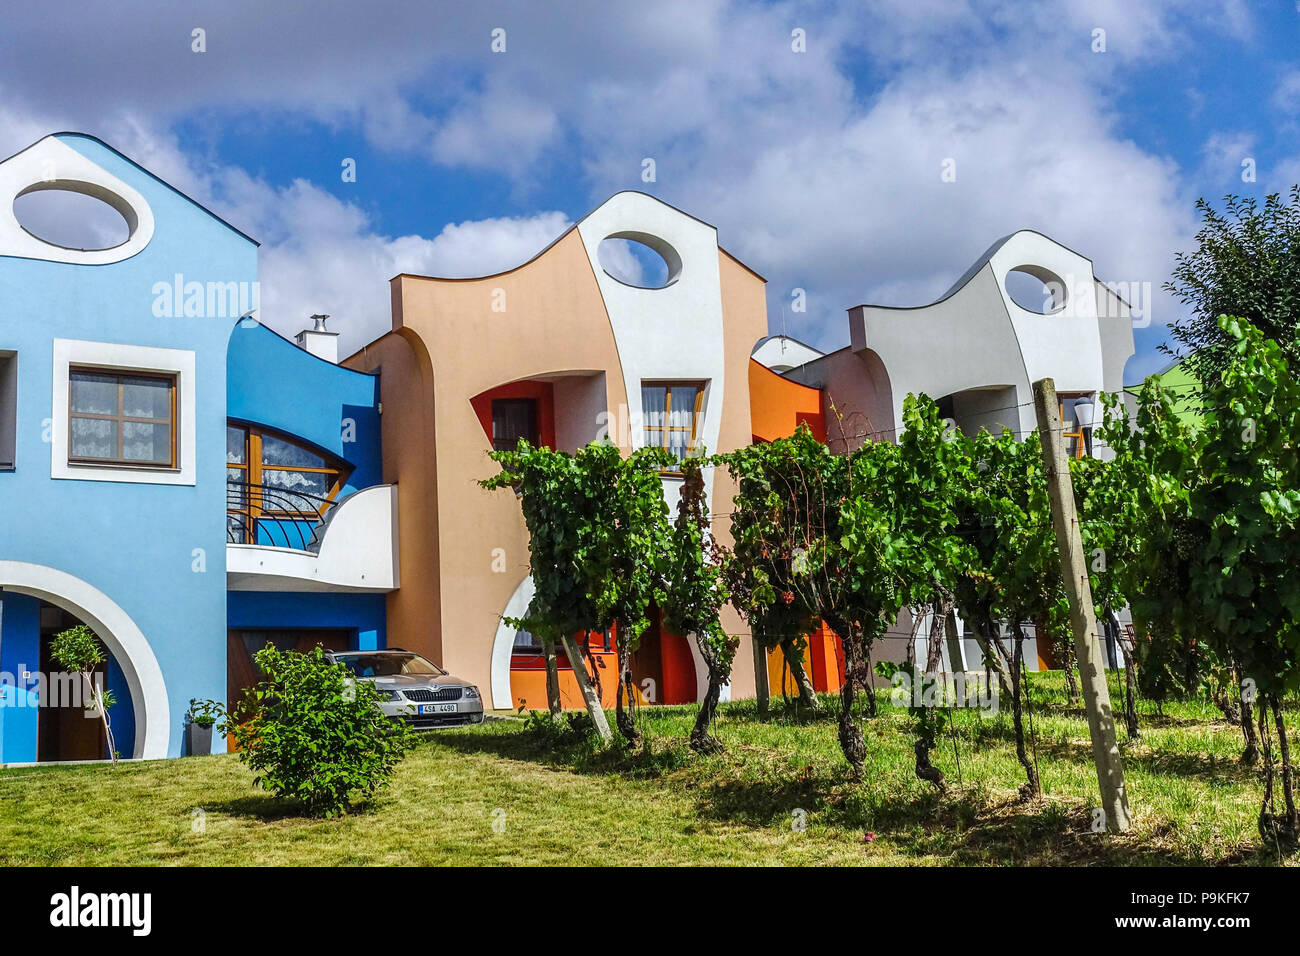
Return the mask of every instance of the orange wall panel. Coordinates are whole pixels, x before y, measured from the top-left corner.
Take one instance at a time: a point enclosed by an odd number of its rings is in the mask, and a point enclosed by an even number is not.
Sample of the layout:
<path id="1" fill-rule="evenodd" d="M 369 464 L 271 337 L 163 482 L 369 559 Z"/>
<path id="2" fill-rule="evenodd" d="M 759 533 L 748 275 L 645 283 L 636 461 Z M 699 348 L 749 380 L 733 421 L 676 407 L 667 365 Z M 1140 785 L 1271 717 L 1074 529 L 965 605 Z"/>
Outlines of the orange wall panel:
<path id="1" fill-rule="evenodd" d="M 510 680 L 512 704 L 515 709 L 544 710 L 548 706 L 545 681 L 546 676 L 544 658 L 540 655 L 516 655 L 512 661 Z M 609 710 L 615 707 L 617 684 L 617 655 L 613 653 L 594 652 L 601 683 L 601 705 Z M 557 660 L 562 707 L 566 709 L 585 709 L 585 704 L 572 670 L 562 651 Z"/>
<path id="2" fill-rule="evenodd" d="M 826 442 L 826 425 L 822 405 L 821 391 L 780 376 L 751 358 L 748 371 L 751 408 L 752 436 L 757 441 L 770 441 L 792 435 L 800 423 L 807 423 L 813 434 L 820 441 Z"/>
<path id="3" fill-rule="evenodd" d="M 824 623 L 809 635 L 801 659 L 806 672 L 812 680 L 816 692 L 828 693 L 838 692 L 843 683 L 844 664 L 839 639 Z M 785 656 L 779 647 L 768 653 L 769 688 L 772 696 L 782 695 L 782 680 L 785 680 L 785 692 L 796 697 L 798 690 L 793 675 L 786 668 Z"/>

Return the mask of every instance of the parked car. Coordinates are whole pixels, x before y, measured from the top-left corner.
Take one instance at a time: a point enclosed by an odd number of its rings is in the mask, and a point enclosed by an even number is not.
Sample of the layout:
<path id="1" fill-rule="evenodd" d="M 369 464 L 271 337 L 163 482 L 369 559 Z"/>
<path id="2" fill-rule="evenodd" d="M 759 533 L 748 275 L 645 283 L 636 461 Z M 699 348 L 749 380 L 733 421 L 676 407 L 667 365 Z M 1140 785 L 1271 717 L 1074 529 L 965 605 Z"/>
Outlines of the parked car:
<path id="1" fill-rule="evenodd" d="M 400 649 L 336 652 L 328 653 L 331 659 L 348 667 L 357 678 L 371 682 L 385 698 L 379 706 L 387 716 L 403 719 L 416 730 L 483 722 L 484 714 L 481 696 L 477 687 L 454 676 L 420 655 Z"/>

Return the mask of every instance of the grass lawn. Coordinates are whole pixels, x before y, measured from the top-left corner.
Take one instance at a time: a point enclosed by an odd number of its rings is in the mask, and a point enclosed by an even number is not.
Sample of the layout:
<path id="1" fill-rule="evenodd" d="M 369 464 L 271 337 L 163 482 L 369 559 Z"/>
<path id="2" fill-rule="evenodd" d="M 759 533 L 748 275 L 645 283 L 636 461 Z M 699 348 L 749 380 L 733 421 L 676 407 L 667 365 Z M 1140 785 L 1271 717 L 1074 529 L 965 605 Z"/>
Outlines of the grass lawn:
<path id="1" fill-rule="evenodd" d="M 1205 701 L 1142 708 L 1142 741 L 1121 744 L 1136 827 L 1124 837 L 1097 836 L 1090 831 L 1090 800 L 1097 787 L 1084 714 L 1064 701 L 1059 674 L 1034 675 L 1033 711 L 1044 800 L 1026 805 L 1016 798 L 1023 776 L 1015 755 L 1010 715 L 961 711 L 933 758 L 952 784 L 946 797 L 914 778 L 907 714 L 883 704 L 878 719 L 863 721 L 870 755 L 863 781 L 851 780 L 836 741 L 835 698 L 824 699 L 826 715 L 804 721 L 788 714 L 760 721 L 751 702 L 722 705 L 715 730 L 728 749 L 715 756 L 693 755 L 683 744 L 695 714 L 692 707 L 643 709 L 638 718 L 650 746 L 642 750 L 597 752 L 576 733 L 539 730 L 513 719 L 429 735 L 402 765 L 389 789 L 348 818 L 311 820 L 251 786 L 252 776 L 234 755 L 109 765 L 0 770 L 0 865 L 203 864 L 215 865 L 583 864 L 1270 864 L 1278 857 L 1260 846 L 1255 824 L 1262 787 L 1258 773 L 1237 767 L 1241 733 Z"/>

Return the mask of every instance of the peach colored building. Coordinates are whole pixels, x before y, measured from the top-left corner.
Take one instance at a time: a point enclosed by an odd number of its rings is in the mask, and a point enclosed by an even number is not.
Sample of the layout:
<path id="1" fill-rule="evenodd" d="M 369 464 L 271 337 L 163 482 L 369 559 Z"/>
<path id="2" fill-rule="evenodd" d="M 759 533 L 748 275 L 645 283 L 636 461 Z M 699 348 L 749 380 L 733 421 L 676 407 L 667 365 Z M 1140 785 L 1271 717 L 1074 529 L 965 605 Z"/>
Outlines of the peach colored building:
<path id="1" fill-rule="evenodd" d="M 678 451 L 701 444 L 710 452 L 737 449 L 776 427 L 775 421 L 752 422 L 750 393 L 755 374 L 772 393 L 793 393 L 810 414 L 819 411 L 815 390 L 784 381 L 751 362 L 750 353 L 767 332 L 765 280 L 718 246 L 717 229 L 646 194 L 623 191 L 605 202 L 530 261 L 501 274 L 471 280 L 402 275 L 391 280 L 393 330 L 344 361 L 350 368 L 380 373 L 384 481 L 397 485 L 402 585 L 387 596 L 387 644 L 421 653 L 481 687 L 490 708 L 544 707 L 545 697 L 540 655 L 531 638 L 502 621 L 525 611 L 532 594 L 527 534 L 518 503 L 508 492 L 482 491 L 477 482 L 496 472 L 488 453 L 493 447 L 513 447 L 520 436 L 566 451 L 607 435 L 625 449 L 653 442 Z M 633 662 L 637 684 L 653 702 L 682 703 L 701 698 L 707 675 L 692 639 L 651 628 Z M 659 281 L 642 285 L 617 276 L 610 240 L 635 241 L 662 259 Z M 610 636 L 590 635 L 607 702 L 612 702 L 616 665 Z M 741 647 L 729 692 L 734 697 L 753 696 L 753 653 Z M 707 474 L 711 502 L 729 502 L 734 490 L 723 470 Z M 581 706 L 570 674 L 561 675 L 567 704 Z M 675 506 L 680 478 L 664 476 L 664 496 Z M 743 633 L 744 623 L 728 609 L 727 629 Z M 723 518 L 715 530 L 725 540 L 729 530 Z"/>

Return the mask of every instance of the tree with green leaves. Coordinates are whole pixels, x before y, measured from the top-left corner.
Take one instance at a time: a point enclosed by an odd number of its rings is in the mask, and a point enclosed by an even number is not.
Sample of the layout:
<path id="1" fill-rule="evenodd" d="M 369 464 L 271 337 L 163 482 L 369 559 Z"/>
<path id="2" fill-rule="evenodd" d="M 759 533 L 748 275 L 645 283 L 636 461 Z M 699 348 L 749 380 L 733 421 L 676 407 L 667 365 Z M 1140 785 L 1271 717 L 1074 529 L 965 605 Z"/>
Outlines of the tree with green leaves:
<path id="1" fill-rule="evenodd" d="M 1300 580 L 1294 571 L 1300 564 L 1300 412 L 1300 385 L 1287 358 L 1293 353 L 1244 320 L 1222 317 L 1218 325 L 1232 343 L 1231 357 L 1218 379 L 1204 386 L 1205 420 L 1194 449 L 1201 480 L 1192 489 L 1189 502 L 1198 551 L 1192 575 L 1196 596 L 1207 612 L 1221 652 L 1237 663 L 1257 689 L 1265 774 L 1265 796 L 1260 816 L 1260 834 L 1294 845 L 1300 837 L 1288 740 L 1281 705 L 1282 695 L 1300 687 Z M 1283 809 L 1274 807 L 1274 772 L 1268 716 L 1277 732 Z"/>
<path id="2" fill-rule="evenodd" d="M 968 586 L 979 598 L 971 607 L 984 618 L 979 624 L 1004 660 L 1008 660 L 1012 711 L 1017 757 L 1027 777 L 1021 793 L 1028 799 L 1041 794 L 1041 783 L 1027 746 L 1024 722 L 1024 692 L 1027 686 L 1027 669 L 1024 665 L 1025 622 L 1033 621 L 1054 631 L 1064 626 L 1069 609 L 1061 581 L 1046 481 L 1039 444 L 1034 437 L 1021 442 L 1009 429 L 995 436 L 983 431 L 972 440 L 973 479 L 966 492 L 963 508 L 968 517 L 963 532 L 974 553 L 970 574 L 977 583 Z M 1004 621 L 1011 634 L 1011 652 L 1007 652 L 1000 633 Z"/>
<path id="3" fill-rule="evenodd" d="M 1102 396 L 1106 407 L 1098 437 L 1116 452 L 1113 461 L 1083 460 L 1072 466 L 1081 502 L 1081 527 L 1087 552 L 1100 555 L 1101 568 L 1092 578 L 1098 605 L 1114 611 L 1125 597 L 1132 610 L 1138 640 L 1132 656 L 1138 691 L 1159 707 L 1168 699 L 1199 695 L 1208 682 L 1210 695 L 1228 719 L 1240 724 L 1245 743 L 1241 762 L 1250 766 L 1258 758 L 1258 745 L 1248 702 L 1242 702 L 1239 667 L 1229 654 L 1225 658 L 1207 638 L 1207 624 L 1197 603 L 1181 599 L 1192 591 L 1197 539 L 1190 512 L 1190 490 L 1203 479 L 1195 452 L 1198 427 L 1177 414 L 1179 396 L 1162 387 L 1154 377 L 1144 384 L 1138 395 L 1136 417 L 1131 421 L 1118 396 Z M 1128 699 L 1135 693 L 1126 689 L 1126 707 L 1130 736 L 1136 736 L 1136 716 Z M 1126 688 L 1135 676 L 1126 675 Z"/>
<path id="4" fill-rule="evenodd" d="M 832 454 L 803 424 L 790 436 L 717 456 L 715 460 L 725 465 L 737 485 L 732 514 L 733 559 L 726 563 L 726 581 L 733 605 L 747 619 L 756 648 L 781 649 L 797 684 L 800 704 L 814 711 L 819 707 L 811 682 L 801 663 L 807 637 L 824 620 L 834 628 L 826 614 L 828 604 L 835 600 L 828 587 L 835 570 L 826 568 L 827 541 L 836 540 L 839 504 L 847 492 L 847 460 Z"/>
<path id="5" fill-rule="evenodd" d="M 1203 383 L 1204 419 L 1199 428 L 1178 432 L 1167 421 L 1172 400 L 1156 382 L 1148 381 L 1139 399 L 1139 413 L 1131 431 L 1108 422 L 1106 436 L 1115 447 L 1121 473 L 1128 477 L 1134 499 L 1153 499 L 1153 505 L 1172 516 L 1173 554 L 1149 552 L 1142 559 L 1150 565 L 1175 560 L 1186 589 L 1145 594 L 1154 614 L 1178 623 L 1199 621 L 1206 641 L 1220 659 L 1235 663 L 1247 688 L 1243 700 L 1256 706 L 1265 786 L 1258 831 L 1267 842 L 1294 847 L 1300 837 L 1300 823 L 1295 804 L 1294 777 L 1281 700 L 1300 686 L 1300 556 L 1300 380 L 1292 373 L 1285 349 L 1247 321 L 1221 315 L 1217 324 L 1228 347 L 1222 372 Z M 1278 767 L 1272 751 L 1276 733 Z M 1154 578 L 1159 568 L 1145 570 Z"/>
<path id="6" fill-rule="evenodd" d="M 947 688 L 934 686 L 941 678 L 942 653 L 956 602 L 956 588 L 970 560 L 969 549 L 958 531 L 958 497 L 971 481 L 967 439 L 939 413 L 938 406 L 926 396 L 908 396 L 903 405 L 903 428 L 896 446 L 860 449 L 861 462 L 855 462 L 855 483 L 858 488 L 871 488 L 861 505 L 856 501 L 847 507 L 846 529 L 870 529 L 866 538 L 846 535 L 844 544 L 854 546 L 853 564 L 867 578 L 857 584 L 877 602 L 865 611 L 872 623 L 866 649 L 898 615 L 903 606 L 911 607 L 914 623 L 909 649 L 910 680 L 923 690 L 913 695 L 915 774 L 942 792 L 947 787 L 942 772 L 929 760 L 945 717 L 939 706 L 946 701 Z M 931 622 L 923 670 L 914 656 L 914 642 L 920 625 L 928 617 Z M 863 525 L 863 511 L 870 517 Z"/>
<path id="7" fill-rule="evenodd" d="M 632 712 L 636 701 L 629 661 L 650 621 L 651 608 L 663 590 L 664 561 L 669 553 L 668 508 L 663 496 L 660 470 L 673 462 L 663 449 L 642 448 L 625 457 L 611 441 L 594 442 L 572 454 L 520 442 L 516 449 L 491 452 L 502 471 L 479 484 L 488 489 L 512 487 L 519 498 L 529 535 L 530 567 L 536 591 L 526 617 L 509 622 L 564 646 L 593 724 L 604 743 L 612 739 L 599 697 L 590 680 L 575 635 L 615 629 L 619 656 L 619 668 L 616 711 L 619 730 L 633 744 L 640 742 Z"/>
<path id="8" fill-rule="evenodd" d="M 1124 714 L 1128 739 L 1134 740 L 1140 737 L 1136 706 L 1136 659 L 1118 628 L 1118 615 L 1129 603 L 1129 591 L 1119 570 L 1127 566 L 1134 551 L 1145 547 L 1148 533 L 1144 521 L 1127 524 L 1117 520 L 1116 513 L 1123 510 L 1123 489 L 1115 479 L 1117 470 L 1111 462 L 1090 456 L 1070 460 L 1071 480 L 1080 517 L 1080 528 L 1084 553 L 1091 559 L 1089 580 L 1097 619 L 1118 644 L 1124 661 Z"/>
<path id="9" fill-rule="evenodd" d="M 959 541 L 950 533 L 954 525 L 950 498 L 959 480 L 952 472 L 958 456 L 931 400 L 909 396 L 905 403 L 903 444 L 870 441 L 848 455 L 835 455 L 803 426 L 793 436 L 721 456 L 739 485 L 733 516 L 735 567 L 733 591 L 755 634 L 807 634 L 822 620 L 840 638 L 846 670 L 841 688 L 838 736 L 843 752 L 856 774 L 862 771 L 867 751 L 857 717 L 857 691 L 865 691 L 869 713 L 876 712 L 870 662 L 872 647 L 896 619 L 905 604 L 937 605 L 940 626 L 953 606 L 956 569 L 961 564 Z M 928 763 L 934 724 L 928 712 L 919 723 L 918 775 L 942 787 L 942 775 Z"/>
<path id="10" fill-rule="evenodd" d="M 1202 220 L 1195 251 L 1177 254 L 1171 279 L 1163 287 L 1190 308 L 1190 314 L 1179 319 L 1169 329 L 1179 351 L 1186 355 L 1187 367 L 1198 380 L 1210 384 L 1230 364 L 1235 342 L 1216 321 L 1223 314 L 1239 316 L 1260 330 L 1263 337 L 1275 341 L 1292 369 L 1300 365 L 1300 185 L 1294 185 L 1286 195 L 1268 194 L 1261 209 L 1255 199 L 1227 195 L 1222 213 L 1201 198 L 1196 204 Z"/>
<path id="11" fill-rule="evenodd" d="M 727 555 L 713 538 L 701 461 L 689 458 L 682 466 L 684 479 L 680 494 L 677 517 L 673 527 L 663 599 L 664 623 L 685 637 L 693 635 L 708 671 L 709 684 L 690 736 L 690 748 L 702 752 L 714 752 L 722 749 L 721 744 L 710 732 L 722 688 L 729 681 L 738 640 L 724 631 L 720 614 L 729 597 L 722 568 Z"/>
<path id="12" fill-rule="evenodd" d="M 55 635 L 50 644 L 50 656 L 53 661 L 68 672 L 79 676 L 90 699 L 90 708 L 100 716 L 105 734 L 107 750 L 113 764 L 117 765 L 118 757 L 108 712 L 115 702 L 113 694 L 96 681 L 96 669 L 107 660 L 100 641 L 91 628 L 82 623 Z"/>

